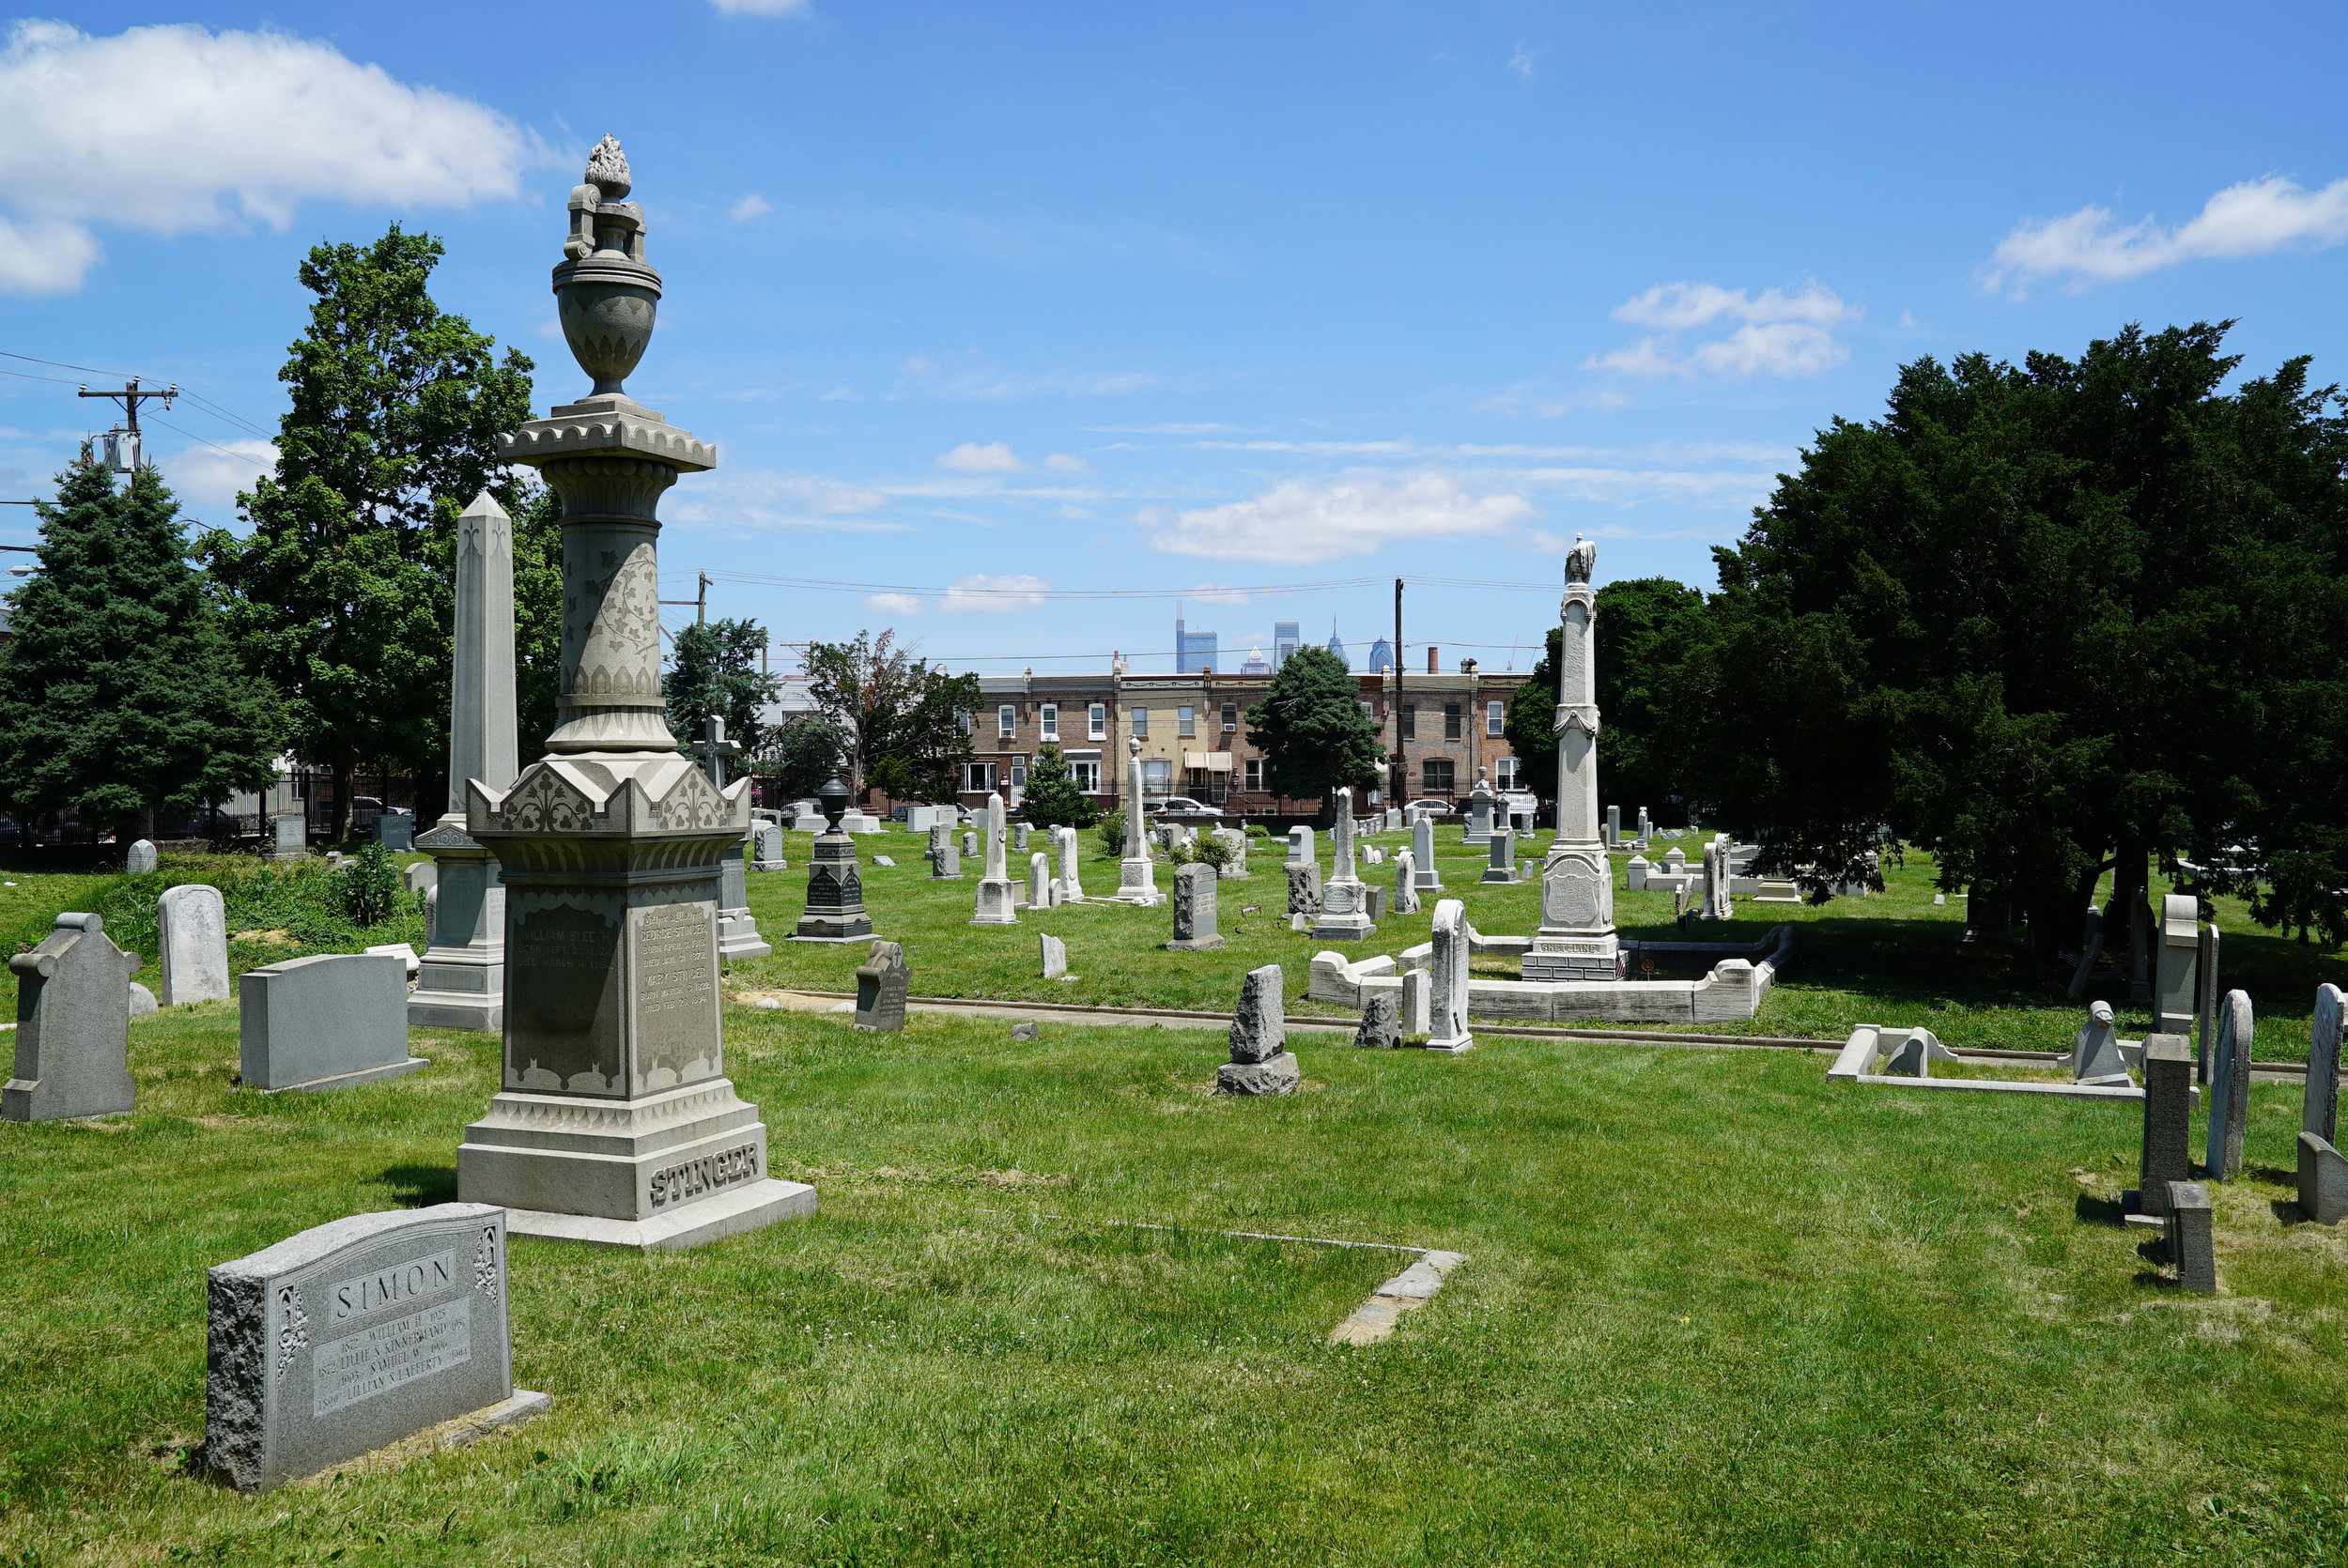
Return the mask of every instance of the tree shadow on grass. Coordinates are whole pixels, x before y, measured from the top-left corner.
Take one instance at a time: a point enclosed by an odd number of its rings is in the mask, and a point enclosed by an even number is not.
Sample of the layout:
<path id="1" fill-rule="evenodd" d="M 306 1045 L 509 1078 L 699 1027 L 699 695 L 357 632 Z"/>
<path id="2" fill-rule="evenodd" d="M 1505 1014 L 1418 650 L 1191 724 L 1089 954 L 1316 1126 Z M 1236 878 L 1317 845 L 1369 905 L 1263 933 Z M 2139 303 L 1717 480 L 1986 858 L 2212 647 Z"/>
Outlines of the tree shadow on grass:
<path id="1" fill-rule="evenodd" d="M 457 1201 L 457 1173 L 454 1166 L 402 1164 L 386 1168 L 378 1179 L 383 1185 L 391 1189 L 397 1202 L 404 1207 L 421 1207 Z"/>

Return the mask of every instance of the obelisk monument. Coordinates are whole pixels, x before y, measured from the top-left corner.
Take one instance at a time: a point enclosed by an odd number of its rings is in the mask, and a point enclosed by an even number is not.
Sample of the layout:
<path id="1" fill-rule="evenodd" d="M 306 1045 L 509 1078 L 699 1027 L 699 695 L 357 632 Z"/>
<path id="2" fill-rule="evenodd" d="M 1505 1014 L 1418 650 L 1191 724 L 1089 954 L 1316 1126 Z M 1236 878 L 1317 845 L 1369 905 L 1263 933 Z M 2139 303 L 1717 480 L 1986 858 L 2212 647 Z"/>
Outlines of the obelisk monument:
<path id="1" fill-rule="evenodd" d="M 517 769 L 511 523 L 503 509 L 485 490 L 459 517 L 456 534 L 448 807 L 433 828 L 415 838 L 413 847 L 433 856 L 439 867 L 435 915 L 407 1012 L 410 1025 L 493 1031 L 502 1027 L 503 1013 L 505 896 L 495 855 L 466 832 L 465 781 L 475 778 L 496 792 L 511 786 Z"/>
<path id="2" fill-rule="evenodd" d="M 718 985 L 719 857 L 748 828 L 749 779 L 720 789 L 677 747 L 665 723 L 659 664 L 656 549 L 658 497 L 681 474 L 713 468 L 714 449 L 625 395 L 623 383 L 650 341 L 662 279 L 644 260 L 644 227 L 619 143 L 606 135 L 569 201 L 571 231 L 552 280 L 565 338 L 595 390 L 504 438 L 506 460 L 537 467 L 562 500 L 564 615 L 557 719 L 548 752 L 505 789 L 468 780 L 467 831 L 497 856 L 507 891 L 502 1081 L 487 1116 L 469 1127 L 457 1159 L 459 1197 L 507 1207 L 509 1231 L 651 1250 L 685 1248 L 814 1209 L 814 1190 L 768 1176 L 765 1128 L 725 1076 Z"/>
<path id="3" fill-rule="evenodd" d="M 1560 684 L 1552 729 L 1558 739 L 1556 832 L 1543 869 L 1541 924 L 1522 966 L 1526 980 L 1615 980 L 1622 977 L 1622 960 L 1613 917 L 1611 865 L 1600 832 L 1596 746 L 1600 719 L 1595 699 L 1594 594 L 1589 579 L 1595 568 L 1596 545 L 1578 537 L 1567 559 L 1561 613 Z"/>

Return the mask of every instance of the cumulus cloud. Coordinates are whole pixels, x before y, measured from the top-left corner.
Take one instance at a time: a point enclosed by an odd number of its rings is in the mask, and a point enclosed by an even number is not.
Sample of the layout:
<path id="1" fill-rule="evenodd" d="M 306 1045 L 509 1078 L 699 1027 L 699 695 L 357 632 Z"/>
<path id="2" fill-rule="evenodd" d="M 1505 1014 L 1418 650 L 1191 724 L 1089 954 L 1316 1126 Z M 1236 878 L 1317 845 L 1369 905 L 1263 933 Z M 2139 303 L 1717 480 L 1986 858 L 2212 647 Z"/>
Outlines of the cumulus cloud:
<path id="1" fill-rule="evenodd" d="M 0 287 L 29 294 L 74 290 L 100 254 L 94 228 L 107 224 L 166 236 L 254 221 L 282 229 L 307 199 L 386 203 L 405 208 L 461 206 L 517 194 L 520 171 L 543 153 L 535 139 L 490 109 L 433 88 L 406 85 L 378 67 L 354 63 L 329 45 L 273 31 L 214 33 L 193 23 L 141 27 L 97 38 L 61 22 L 29 21 L 13 23 L 0 51 L 0 196 L 13 215 L 0 219 Z"/>
<path id="2" fill-rule="evenodd" d="M 1847 359 L 1847 348 L 1833 335 L 1835 328 L 1858 319 L 1862 313 L 1830 289 L 1813 282 L 1797 294 L 1772 287 L 1757 295 L 1710 284 L 1658 284 L 1614 310 L 1614 318 L 1651 329 L 1651 333 L 1610 353 L 1589 357 L 1583 367 L 1645 377 L 1704 375 L 1726 378 L 1809 376 L 1839 365 Z M 1685 336 L 1733 322 L 1739 324 L 1725 336 L 1686 346 Z"/>
<path id="3" fill-rule="evenodd" d="M 1530 501 L 1513 493 L 1472 495 L 1447 475 L 1429 472 L 1390 482 L 1364 476 L 1324 481 L 1288 480 L 1246 500 L 1168 515 L 1147 508 L 1136 518 L 1151 546 L 1164 552 L 1225 560 L 1302 564 L 1374 552 L 1387 543 L 1463 538 L 1506 533 L 1536 514 Z"/>
<path id="4" fill-rule="evenodd" d="M 746 222 L 772 211 L 771 204 L 757 192 L 750 192 L 740 198 L 729 208 L 729 217 L 736 223 Z"/>
<path id="5" fill-rule="evenodd" d="M 906 524 L 862 515 L 888 506 L 891 498 L 878 489 L 812 475 L 765 469 L 731 469 L 721 467 L 664 499 L 663 512 L 671 522 L 692 527 L 857 532 L 901 531 Z"/>
<path id="6" fill-rule="evenodd" d="M 274 443 L 258 439 L 236 439 L 210 446 L 197 446 L 156 459 L 174 489 L 185 502 L 216 507 L 232 503 L 239 492 L 252 489 L 256 478 L 274 472 L 279 454 Z"/>
<path id="7" fill-rule="evenodd" d="M 2186 261 L 2256 256 L 2285 249 L 2321 250 L 2348 240 L 2348 177 L 2311 192 L 2280 176 L 2232 185 L 2211 196 L 2199 215 L 2174 229 L 2161 227 L 2150 217 L 2120 226 L 2109 209 L 2093 204 L 2059 218 L 2024 220 L 2000 243 L 1983 272 L 1985 286 L 2021 297 L 2033 281 L 2062 277 L 2075 291 L 2095 284 L 2126 280 Z"/>
<path id="8" fill-rule="evenodd" d="M 780 16 L 805 13 L 811 8 L 809 0 L 712 0 L 713 8 L 723 15 Z"/>
<path id="9" fill-rule="evenodd" d="M 934 607 L 944 613 L 1010 613 L 1038 609 L 1048 601 L 1049 582 L 1028 575 L 996 576 L 978 574 L 963 576 L 939 595 Z M 924 596 L 899 592 L 883 592 L 866 596 L 867 607 L 901 616 L 919 616 L 933 607 Z"/>
<path id="10" fill-rule="evenodd" d="M 1090 464 L 1082 456 L 1067 453 L 1051 453 L 1043 460 L 1046 468 L 1059 471 L 1074 473 L 1090 472 Z"/>
<path id="11" fill-rule="evenodd" d="M 978 474 L 1011 473 L 1024 471 L 1028 465 L 1017 457 L 1006 442 L 998 441 L 983 444 L 965 441 L 935 458 L 935 466 L 956 472 Z"/>

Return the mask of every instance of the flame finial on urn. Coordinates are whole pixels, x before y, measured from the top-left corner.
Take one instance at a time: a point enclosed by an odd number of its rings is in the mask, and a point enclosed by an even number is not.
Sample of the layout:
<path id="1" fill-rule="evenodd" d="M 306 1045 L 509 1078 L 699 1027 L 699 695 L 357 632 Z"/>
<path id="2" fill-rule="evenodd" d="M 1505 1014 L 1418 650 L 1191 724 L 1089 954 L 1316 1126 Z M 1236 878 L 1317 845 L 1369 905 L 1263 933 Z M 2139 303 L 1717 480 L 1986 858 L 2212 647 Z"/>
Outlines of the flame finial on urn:
<path id="1" fill-rule="evenodd" d="M 594 379 L 592 397 L 625 398 L 624 379 L 632 372 L 649 342 L 661 292 L 661 277 L 644 259 L 645 224 L 640 206 L 623 199 L 632 189 L 631 172 L 618 139 L 607 133 L 591 152 L 582 182 L 573 189 L 568 205 L 570 223 L 564 248 L 566 259 L 554 269 L 553 286 L 566 340 L 579 364 Z"/>
<path id="2" fill-rule="evenodd" d="M 596 187 L 605 201 L 622 201 L 627 196 L 631 189 L 631 176 L 624 150 L 615 136 L 606 133 L 592 151 L 582 178 Z"/>

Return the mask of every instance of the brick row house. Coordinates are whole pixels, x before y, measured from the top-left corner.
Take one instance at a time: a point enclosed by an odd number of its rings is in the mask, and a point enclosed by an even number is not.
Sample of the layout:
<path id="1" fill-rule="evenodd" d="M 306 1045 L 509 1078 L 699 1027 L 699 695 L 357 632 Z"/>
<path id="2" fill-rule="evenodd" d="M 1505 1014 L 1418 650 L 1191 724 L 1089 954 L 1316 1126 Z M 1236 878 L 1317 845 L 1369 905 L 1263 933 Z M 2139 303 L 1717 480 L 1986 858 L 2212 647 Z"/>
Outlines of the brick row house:
<path id="1" fill-rule="evenodd" d="M 973 761 L 965 765 L 961 801 L 975 807 L 993 791 L 1024 791 L 1028 765 L 1043 743 L 1058 743 L 1082 789 L 1108 810 L 1120 806 L 1127 739 L 1140 740 L 1146 799 L 1186 795 L 1238 816 L 1311 813 L 1319 802 L 1285 800 L 1267 792 L 1262 756 L 1246 741 L 1246 711 L 1264 698 L 1270 674 L 1135 674 L 1115 667 L 1107 673 L 981 677 L 982 705 L 967 717 Z M 1471 659 L 1444 672 L 1431 648 L 1426 672 L 1403 672 L 1398 704 L 1394 672 L 1356 675 L 1364 711 L 1377 728 L 1381 750 L 1391 759 L 1398 735 L 1408 767 L 1409 798 L 1463 802 L 1483 767 L 1498 789 L 1518 789 L 1520 766 L 1503 733 L 1507 706 L 1525 675 L 1482 672 Z"/>

